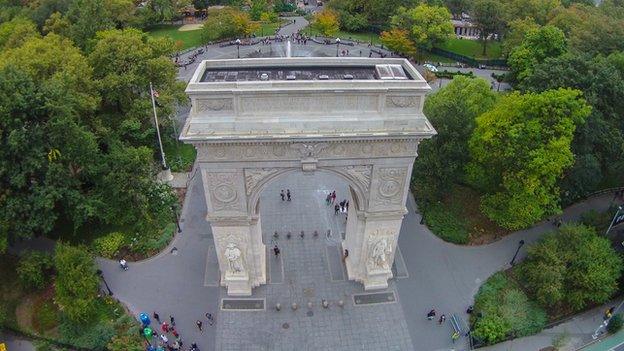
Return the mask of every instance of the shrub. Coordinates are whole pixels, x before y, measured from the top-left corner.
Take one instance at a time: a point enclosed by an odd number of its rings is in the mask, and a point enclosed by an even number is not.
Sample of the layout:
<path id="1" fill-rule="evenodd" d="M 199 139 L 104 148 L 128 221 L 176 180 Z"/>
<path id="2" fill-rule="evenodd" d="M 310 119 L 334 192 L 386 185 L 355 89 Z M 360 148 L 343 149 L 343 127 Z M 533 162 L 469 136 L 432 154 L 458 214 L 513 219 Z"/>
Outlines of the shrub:
<path id="1" fill-rule="evenodd" d="M 433 232 L 441 238 L 446 241 L 458 244 L 465 244 L 469 242 L 469 233 L 468 224 L 459 215 L 454 212 L 452 208 L 441 203 L 434 203 L 423 209 L 424 217 L 427 225 L 430 229 Z"/>
<path id="2" fill-rule="evenodd" d="M 33 327 L 41 334 L 57 326 L 59 322 L 58 314 L 58 310 L 51 301 L 39 301 L 35 306 L 33 313 Z"/>
<path id="3" fill-rule="evenodd" d="M 137 237 L 133 238 L 133 242 L 130 246 L 130 250 L 133 252 L 143 254 L 150 254 L 161 250 L 166 247 L 171 240 L 176 226 L 174 223 L 168 223 L 164 229 L 155 231 L 153 235 L 146 234 L 142 235 L 137 235 Z"/>
<path id="4" fill-rule="evenodd" d="M 82 248 L 70 246 L 62 243 L 57 243 L 54 260 L 57 271 L 57 275 L 55 283 L 55 301 L 59 307 L 69 319 L 75 322 L 85 322 L 91 317 L 95 309 L 95 304 L 98 292 L 99 284 L 99 279 L 96 274 L 96 266 L 93 258 L 87 251 Z"/>
<path id="5" fill-rule="evenodd" d="M 610 210 L 603 212 L 599 212 L 592 209 L 582 214 L 580 220 L 582 224 L 592 227 L 597 231 L 602 233 L 606 231 L 610 224 L 612 219 L 612 215 L 615 211 Z"/>
<path id="6" fill-rule="evenodd" d="M 527 259 L 522 266 L 521 273 L 529 291 L 534 294 L 541 304 L 548 307 L 555 307 L 566 306 L 576 312 L 589 304 L 602 303 L 608 300 L 617 289 L 617 283 L 622 271 L 622 260 L 612 247 L 608 239 L 598 236 L 593 228 L 582 225 L 565 225 L 558 231 L 547 235 L 538 243 L 529 247 Z"/>
<path id="7" fill-rule="evenodd" d="M 531 302 L 523 291 L 512 281 L 506 277 L 504 273 L 498 272 L 489 278 L 480 288 L 475 298 L 475 309 L 472 315 L 473 336 L 487 344 L 497 343 L 511 336 L 518 337 L 534 334 L 542 330 L 546 323 L 547 319 L 546 313 L 537 305 Z"/>
<path id="8" fill-rule="evenodd" d="M 607 327 L 607 331 L 612 334 L 613 334 L 619 331 L 622 327 L 624 323 L 624 321 L 621 314 L 616 314 L 610 319 L 608 324 Z"/>
<path id="9" fill-rule="evenodd" d="M 102 256 L 108 258 L 113 258 L 119 251 L 125 243 L 125 235 L 120 232 L 111 232 L 105 236 L 98 238 L 93 241 L 93 247 L 97 255 Z"/>
<path id="10" fill-rule="evenodd" d="M 52 258 L 50 255 L 41 252 L 31 251 L 22 256 L 17 267 L 18 278 L 24 287 L 30 289 L 40 289 L 44 288 L 49 279 L 53 265 Z"/>
<path id="11" fill-rule="evenodd" d="M 86 323 L 74 322 L 67 318 L 62 318 L 59 328 L 61 336 L 61 341 L 78 347 L 85 348 L 97 351 L 102 351 L 106 350 L 107 345 L 115 334 L 115 329 L 110 321 L 104 320 L 98 320 L 92 323 Z"/>
<path id="12" fill-rule="evenodd" d="M 7 324 L 8 318 L 8 312 L 6 307 L 2 304 L 0 304 L 0 326 L 4 326 L 6 322 Z"/>

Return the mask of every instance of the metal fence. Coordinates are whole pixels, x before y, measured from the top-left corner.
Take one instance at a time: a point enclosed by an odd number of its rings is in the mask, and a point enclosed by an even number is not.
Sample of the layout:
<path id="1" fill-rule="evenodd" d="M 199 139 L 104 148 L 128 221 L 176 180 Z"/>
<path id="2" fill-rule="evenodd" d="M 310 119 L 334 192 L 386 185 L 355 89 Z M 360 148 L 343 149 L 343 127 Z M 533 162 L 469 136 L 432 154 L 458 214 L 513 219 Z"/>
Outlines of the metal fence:
<path id="1" fill-rule="evenodd" d="M 437 55 L 455 60 L 455 61 L 465 63 L 471 66 L 477 67 L 482 65 L 492 67 L 499 67 L 504 68 L 508 67 L 506 60 L 502 59 L 493 59 L 487 60 L 477 59 L 452 52 L 438 48 L 432 48 L 427 51 Z"/>

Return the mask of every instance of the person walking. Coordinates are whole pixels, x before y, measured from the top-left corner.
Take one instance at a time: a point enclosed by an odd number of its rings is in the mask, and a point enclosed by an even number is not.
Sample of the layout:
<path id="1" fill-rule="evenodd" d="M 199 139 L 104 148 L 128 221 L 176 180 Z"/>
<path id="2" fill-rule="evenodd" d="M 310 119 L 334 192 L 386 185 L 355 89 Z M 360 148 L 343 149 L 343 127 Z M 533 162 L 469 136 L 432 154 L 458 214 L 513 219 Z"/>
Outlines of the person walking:
<path id="1" fill-rule="evenodd" d="M 289 189 L 288 188 L 286 193 L 287 199 L 287 201 L 291 201 L 291 193 Z"/>
<path id="2" fill-rule="evenodd" d="M 202 327 L 203 325 L 202 321 L 198 320 L 197 319 L 196 324 L 200 332 L 204 332 L 203 331 Z"/>
<path id="3" fill-rule="evenodd" d="M 173 316 L 171 314 L 169 317 L 171 325 L 171 326 L 175 326 L 175 320 Z"/>
<path id="4" fill-rule="evenodd" d="M 164 344 L 167 344 L 168 343 L 168 339 L 166 335 L 162 334 L 161 333 L 160 338 Z"/>
<path id="5" fill-rule="evenodd" d="M 442 314 L 439 319 L 438 322 L 440 325 L 445 322 L 446 318 L 447 317 L 443 314 Z"/>
<path id="6" fill-rule="evenodd" d="M 334 207 L 335 213 L 335 215 L 337 215 L 339 211 L 340 208 L 338 204 L 337 203 Z"/>
<path id="7" fill-rule="evenodd" d="M 280 251 L 279 247 L 276 244 L 273 249 L 276 259 L 277 258 L 279 257 Z"/>
<path id="8" fill-rule="evenodd" d="M 171 328 L 173 329 L 171 331 L 173 336 L 177 339 L 179 338 L 179 334 L 175 328 Z"/>
<path id="9" fill-rule="evenodd" d="M 331 198 L 332 200 L 331 193 L 330 193 L 328 194 L 327 195 L 325 201 L 326 201 L 326 205 L 329 206 L 331 203 Z"/>
<path id="10" fill-rule="evenodd" d="M 285 194 L 283 188 L 280 193 L 281 200 L 284 201 L 285 201 Z"/>
<path id="11" fill-rule="evenodd" d="M 334 190 L 331 195 L 332 199 L 331 202 L 334 203 L 336 199 L 336 193 Z"/>
<path id="12" fill-rule="evenodd" d="M 214 326 L 215 320 L 212 314 L 210 313 L 206 313 L 205 315 L 211 327 L 213 324 Z"/>
<path id="13" fill-rule="evenodd" d="M 349 201 L 346 201 L 345 208 L 348 213 L 349 205 Z"/>
<path id="14" fill-rule="evenodd" d="M 161 330 L 166 333 L 169 331 L 169 325 L 165 322 L 164 321 L 161 325 Z"/>
<path id="15" fill-rule="evenodd" d="M 435 309 L 430 310 L 427 314 L 427 319 L 429 320 L 433 320 L 435 318 L 436 314 L 436 313 Z"/>
<path id="16" fill-rule="evenodd" d="M 153 318 L 159 323 L 160 323 L 160 319 L 158 314 L 155 310 L 153 313 Z"/>

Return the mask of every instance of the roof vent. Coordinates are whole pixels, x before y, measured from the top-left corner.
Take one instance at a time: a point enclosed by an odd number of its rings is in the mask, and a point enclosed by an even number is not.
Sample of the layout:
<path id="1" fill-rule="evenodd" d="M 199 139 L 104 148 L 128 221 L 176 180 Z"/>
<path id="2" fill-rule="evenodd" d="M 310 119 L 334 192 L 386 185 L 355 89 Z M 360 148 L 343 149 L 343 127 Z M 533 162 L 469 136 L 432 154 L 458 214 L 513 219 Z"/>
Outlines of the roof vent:
<path id="1" fill-rule="evenodd" d="M 296 76 L 291 74 L 292 75 L 287 75 L 286 78 L 286 80 L 295 80 L 296 78 Z"/>
<path id="2" fill-rule="evenodd" d="M 323 75 L 319 75 L 318 78 L 321 80 L 328 80 L 329 78 L 329 76 L 325 74 L 321 74 Z"/>
<path id="3" fill-rule="evenodd" d="M 381 64 L 375 66 L 376 72 L 380 80 L 404 80 L 408 79 L 402 66 L 397 64 Z"/>
<path id="4" fill-rule="evenodd" d="M 351 74 L 345 74 L 343 77 L 343 79 L 350 80 L 354 79 L 354 76 Z"/>
<path id="5" fill-rule="evenodd" d="M 268 78 L 269 78 L 267 73 L 262 73 L 260 77 L 260 79 L 264 81 L 268 80 Z"/>

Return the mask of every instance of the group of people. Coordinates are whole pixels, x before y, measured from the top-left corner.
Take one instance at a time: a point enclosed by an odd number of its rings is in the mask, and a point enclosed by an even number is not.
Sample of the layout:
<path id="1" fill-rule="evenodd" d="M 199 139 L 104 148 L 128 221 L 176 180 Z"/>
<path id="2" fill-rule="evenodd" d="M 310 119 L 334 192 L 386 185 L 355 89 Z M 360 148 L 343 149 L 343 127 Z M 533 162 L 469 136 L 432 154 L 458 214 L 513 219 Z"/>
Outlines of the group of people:
<path id="1" fill-rule="evenodd" d="M 186 60 L 180 60 L 179 53 L 176 56 L 174 60 L 176 66 L 179 67 L 183 67 L 186 69 L 188 65 L 189 65 L 193 64 L 196 60 L 197 57 L 205 52 L 203 48 L 200 48 L 192 53 Z"/>
<path id="2" fill-rule="evenodd" d="M 285 193 L 283 189 L 280 192 L 280 196 L 282 201 L 291 201 L 291 193 L 289 189 L 287 189 Z"/>
<path id="3" fill-rule="evenodd" d="M 334 203 L 334 207 L 335 215 L 339 213 L 348 213 L 349 203 L 350 202 L 345 199 L 340 202 L 336 202 L 336 192 L 335 190 L 329 193 L 328 193 L 325 199 L 326 205 L 329 206 Z"/>
<path id="4" fill-rule="evenodd" d="M 145 337 L 148 344 L 145 351 L 179 351 L 183 350 L 194 351 L 201 351 L 194 341 L 187 349 L 184 349 L 184 342 L 181 337 L 176 328 L 175 318 L 171 315 L 169 317 L 169 324 L 166 320 L 161 321 L 159 314 L 154 310 L 152 317 L 158 324 L 158 328 L 151 328 L 150 326 L 151 322 L 148 315 L 143 312 L 139 317 L 142 323 L 142 327 L 140 331 L 141 336 Z M 206 313 L 205 315 L 210 326 L 214 325 L 215 319 L 211 313 Z M 200 332 L 203 332 L 203 322 L 197 319 L 196 324 Z M 157 341 L 155 346 L 150 342 L 149 337 L 154 337 Z"/>

